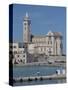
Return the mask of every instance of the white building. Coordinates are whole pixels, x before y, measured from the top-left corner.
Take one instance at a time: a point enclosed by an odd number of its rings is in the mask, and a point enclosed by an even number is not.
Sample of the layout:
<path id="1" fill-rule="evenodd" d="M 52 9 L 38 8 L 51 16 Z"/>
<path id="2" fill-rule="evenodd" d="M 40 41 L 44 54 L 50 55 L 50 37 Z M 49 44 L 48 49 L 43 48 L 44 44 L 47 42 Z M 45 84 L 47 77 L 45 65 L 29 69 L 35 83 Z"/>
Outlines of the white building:
<path id="1" fill-rule="evenodd" d="M 9 46 L 11 47 L 9 47 L 10 55 L 13 55 L 13 57 L 12 62 L 15 63 L 15 62 L 18 63 L 23 63 L 23 64 L 27 62 L 27 55 L 25 51 L 25 48 L 21 47 L 23 48 L 20 48 L 18 43 L 12 43 L 11 45 L 11 42 Z M 11 54 L 11 53 L 12 53 L 13 54 Z"/>
<path id="2" fill-rule="evenodd" d="M 45 35 L 33 36 L 35 35 L 31 34 L 31 21 L 27 13 L 26 14 L 25 18 L 24 16 L 23 27 L 23 43 L 27 44 L 27 48 L 29 53 L 32 54 L 37 54 L 35 53 L 39 54 L 54 55 L 62 55 L 63 53 L 63 49 L 62 38 L 62 34 L 59 32 L 54 32 L 50 31 Z"/>

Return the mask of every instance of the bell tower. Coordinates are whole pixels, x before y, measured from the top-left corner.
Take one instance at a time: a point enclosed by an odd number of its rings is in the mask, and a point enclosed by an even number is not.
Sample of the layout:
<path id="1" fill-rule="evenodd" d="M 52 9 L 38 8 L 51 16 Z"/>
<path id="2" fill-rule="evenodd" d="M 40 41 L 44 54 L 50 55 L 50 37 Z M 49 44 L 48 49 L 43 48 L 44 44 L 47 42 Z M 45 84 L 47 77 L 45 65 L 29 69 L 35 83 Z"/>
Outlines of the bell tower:
<path id="1" fill-rule="evenodd" d="M 23 25 L 23 43 L 30 43 L 31 39 L 31 31 L 30 33 L 31 27 L 31 21 L 28 15 L 28 14 L 27 12 L 24 18 Z"/>

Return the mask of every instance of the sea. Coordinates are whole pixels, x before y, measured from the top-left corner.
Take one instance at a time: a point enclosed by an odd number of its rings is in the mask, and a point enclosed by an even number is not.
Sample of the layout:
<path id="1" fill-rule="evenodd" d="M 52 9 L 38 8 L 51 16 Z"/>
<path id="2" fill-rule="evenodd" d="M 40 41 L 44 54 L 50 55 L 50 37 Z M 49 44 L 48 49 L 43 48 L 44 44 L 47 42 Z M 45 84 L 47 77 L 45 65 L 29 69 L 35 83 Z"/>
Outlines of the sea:
<path id="1" fill-rule="evenodd" d="M 36 76 L 43 76 L 56 74 L 56 70 L 60 70 L 60 73 L 62 73 L 62 70 L 65 69 L 64 67 L 60 66 L 61 67 L 57 66 L 51 66 L 51 67 L 43 65 L 44 66 L 14 66 L 13 69 L 13 78 L 21 77 L 25 77 Z M 36 85 L 49 84 L 55 84 L 62 83 L 66 83 L 66 79 L 55 79 L 51 80 L 37 80 L 33 81 L 35 80 L 31 81 L 26 81 L 20 82 L 16 82 L 12 85 L 16 86 L 20 86 L 31 85 Z"/>

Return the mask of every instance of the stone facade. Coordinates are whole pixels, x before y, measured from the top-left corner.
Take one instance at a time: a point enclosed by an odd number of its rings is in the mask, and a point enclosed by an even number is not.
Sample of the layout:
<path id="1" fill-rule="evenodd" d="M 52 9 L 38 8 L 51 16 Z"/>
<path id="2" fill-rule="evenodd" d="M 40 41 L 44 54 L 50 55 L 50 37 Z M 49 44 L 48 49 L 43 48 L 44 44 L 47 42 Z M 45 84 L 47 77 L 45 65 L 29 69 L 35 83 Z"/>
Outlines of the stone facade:
<path id="1" fill-rule="evenodd" d="M 25 18 L 24 16 L 23 28 L 23 42 L 26 43 L 30 43 L 31 36 L 30 32 L 31 28 L 31 22 L 29 18 L 27 12 Z"/>
<path id="2" fill-rule="evenodd" d="M 12 57 L 12 63 L 20 63 L 25 64 L 27 61 L 27 53 L 25 52 L 25 48 L 21 47 L 20 49 L 19 44 L 20 43 L 10 43 L 9 48 L 9 52 L 10 56 L 9 59 L 12 55 L 13 59 Z"/>
<path id="3" fill-rule="evenodd" d="M 27 13 L 25 17 L 24 16 L 23 27 L 23 43 L 27 43 L 28 53 L 33 54 L 37 54 L 35 53 L 39 54 L 52 55 L 62 55 L 63 53 L 63 48 L 62 45 L 63 47 L 62 40 L 62 34 L 59 32 L 55 32 L 49 31 L 48 34 L 44 35 L 34 36 L 34 34 L 31 38 L 31 31 L 30 33 L 31 29 L 31 21 Z"/>

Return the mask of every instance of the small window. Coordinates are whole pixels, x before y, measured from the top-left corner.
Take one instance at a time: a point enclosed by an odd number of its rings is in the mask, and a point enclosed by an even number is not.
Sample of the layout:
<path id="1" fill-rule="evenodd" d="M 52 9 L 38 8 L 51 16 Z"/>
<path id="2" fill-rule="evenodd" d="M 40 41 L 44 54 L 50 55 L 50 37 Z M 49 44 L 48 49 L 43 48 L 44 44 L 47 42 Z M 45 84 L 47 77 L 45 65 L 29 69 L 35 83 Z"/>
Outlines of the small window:
<path id="1" fill-rule="evenodd" d="M 48 44 L 52 44 L 52 41 L 48 41 Z"/>
<path id="2" fill-rule="evenodd" d="M 16 46 L 13 47 L 16 48 Z"/>
<path id="3" fill-rule="evenodd" d="M 49 54 L 51 54 L 51 48 L 49 48 Z"/>
<path id="4" fill-rule="evenodd" d="M 19 57 L 19 55 L 16 56 Z"/>
<path id="5" fill-rule="evenodd" d="M 51 36 L 49 36 L 49 40 L 51 40 Z"/>
<path id="6" fill-rule="evenodd" d="M 22 56 L 25 57 L 25 55 Z"/>
<path id="7" fill-rule="evenodd" d="M 9 47 L 12 48 L 12 46 Z"/>
<path id="8" fill-rule="evenodd" d="M 49 45 L 49 40 L 48 43 Z"/>
<path id="9" fill-rule="evenodd" d="M 24 25 L 27 25 L 25 22 Z"/>
<path id="10" fill-rule="evenodd" d="M 20 59 L 20 62 L 22 62 L 22 59 Z"/>

